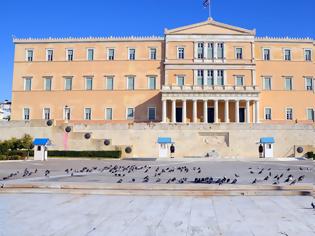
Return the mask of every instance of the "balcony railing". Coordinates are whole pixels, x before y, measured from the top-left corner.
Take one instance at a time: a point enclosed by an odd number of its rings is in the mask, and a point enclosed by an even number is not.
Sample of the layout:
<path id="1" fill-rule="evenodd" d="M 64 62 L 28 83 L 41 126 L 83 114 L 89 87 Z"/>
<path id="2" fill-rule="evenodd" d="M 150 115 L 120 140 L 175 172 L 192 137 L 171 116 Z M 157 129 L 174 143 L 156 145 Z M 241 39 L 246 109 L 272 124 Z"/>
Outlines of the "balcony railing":
<path id="1" fill-rule="evenodd" d="M 259 90 L 258 86 L 240 86 L 222 85 L 224 86 L 216 85 L 214 86 L 210 85 L 206 85 L 200 86 L 196 85 L 186 86 L 188 85 L 183 86 L 171 85 L 166 85 L 162 86 L 162 91 L 165 92 L 209 92 L 213 91 L 214 92 L 218 92 L 222 91 L 222 92 L 226 91 L 237 92 L 237 91 L 242 92 L 259 92 Z"/>

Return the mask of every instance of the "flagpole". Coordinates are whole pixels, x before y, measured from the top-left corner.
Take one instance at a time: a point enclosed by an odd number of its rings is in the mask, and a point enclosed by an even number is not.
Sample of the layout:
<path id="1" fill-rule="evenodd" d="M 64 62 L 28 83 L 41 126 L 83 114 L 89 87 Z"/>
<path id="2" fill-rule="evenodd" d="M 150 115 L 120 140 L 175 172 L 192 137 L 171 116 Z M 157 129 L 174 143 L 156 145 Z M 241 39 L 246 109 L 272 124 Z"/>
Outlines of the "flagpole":
<path id="1" fill-rule="evenodd" d="M 213 18 L 211 16 L 211 0 L 209 0 L 209 18 Z"/>

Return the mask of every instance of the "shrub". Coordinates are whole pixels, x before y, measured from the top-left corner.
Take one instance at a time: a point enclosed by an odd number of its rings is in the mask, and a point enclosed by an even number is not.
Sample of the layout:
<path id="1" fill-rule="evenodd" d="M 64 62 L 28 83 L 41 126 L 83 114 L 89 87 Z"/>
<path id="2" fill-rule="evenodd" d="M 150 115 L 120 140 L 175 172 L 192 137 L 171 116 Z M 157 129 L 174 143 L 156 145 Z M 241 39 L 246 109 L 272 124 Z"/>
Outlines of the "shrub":
<path id="1" fill-rule="evenodd" d="M 105 158 L 120 158 L 121 156 L 121 151 L 62 151 L 48 150 L 48 157 L 86 157 Z"/>
<path id="2" fill-rule="evenodd" d="M 306 158 L 310 159 L 314 159 L 315 161 L 315 153 L 311 152 L 307 152 L 306 154 Z"/>

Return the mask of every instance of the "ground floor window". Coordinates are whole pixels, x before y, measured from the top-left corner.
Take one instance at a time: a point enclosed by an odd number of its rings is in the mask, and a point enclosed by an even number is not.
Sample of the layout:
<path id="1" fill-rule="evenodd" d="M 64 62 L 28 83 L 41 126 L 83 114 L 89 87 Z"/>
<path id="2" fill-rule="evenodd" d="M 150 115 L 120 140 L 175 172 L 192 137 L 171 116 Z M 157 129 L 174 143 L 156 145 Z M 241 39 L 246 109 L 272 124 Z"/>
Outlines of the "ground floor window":
<path id="1" fill-rule="evenodd" d="M 151 122 L 152 121 L 156 120 L 156 108 L 154 107 L 149 107 L 148 110 L 148 118 Z"/>
<path id="2" fill-rule="evenodd" d="M 314 121 L 314 111 L 311 107 L 310 109 L 307 109 L 307 119 L 311 121 Z"/>
<path id="3" fill-rule="evenodd" d="M 286 111 L 286 119 L 289 120 L 293 120 L 293 109 L 291 108 L 287 108 Z"/>
<path id="4" fill-rule="evenodd" d="M 106 108 L 105 112 L 106 120 L 112 120 L 113 118 L 112 112 L 112 108 Z"/>
<path id="5" fill-rule="evenodd" d="M 44 118 L 45 120 L 49 120 L 50 118 L 50 108 L 44 108 Z"/>
<path id="6" fill-rule="evenodd" d="M 271 108 L 265 108 L 265 120 L 271 120 L 272 118 L 272 113 Z"/>
<path id="7" fill-rule="evenodd" d="M 85 108 L 84 112 L 85 114 L 84 115 L 84 119 L 87 120 L 91 120 L 92 116 L 92 112 L 91 108 Z"/>
<path id="8" fill-rule="evenodd" d="M 30 109 L 28 108 L 24 108 L 23 111 L 23 119 L 26 120 L 30 120 Z"/>
<path id="9" fill-rule="evenodd" d="M 134 114 L 135 116 L 134 112 L 135 114 L 134 109 L 135 108 L 127 108 L 127 119 L 130 120 L 134 119 Z"/>

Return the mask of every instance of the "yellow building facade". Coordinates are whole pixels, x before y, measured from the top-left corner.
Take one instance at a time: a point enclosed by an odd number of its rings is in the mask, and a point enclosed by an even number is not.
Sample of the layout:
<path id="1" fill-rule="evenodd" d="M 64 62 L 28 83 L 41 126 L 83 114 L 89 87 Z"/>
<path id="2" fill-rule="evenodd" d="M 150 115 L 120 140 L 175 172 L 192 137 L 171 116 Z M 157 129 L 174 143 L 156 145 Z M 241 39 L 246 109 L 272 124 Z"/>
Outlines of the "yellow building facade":
<path id="1" fill-rule="evenodd" d="M 81 38 L 14 39 L 15 51 L 12 99 L 12 120 L 53 120 L 58 124 L 69 120 L 74 123 L 116 123 L 139 122 L 194 123 L 313 123 L 315 106 L 315 68 L 314 59 L 315 41 L 311 39 L 275 38 L 258 38 L 254 30 L 248 30 L 220 23 L 209 18 L 207 21 L 171 30 L 165 29 L 165 37 Z"/>

